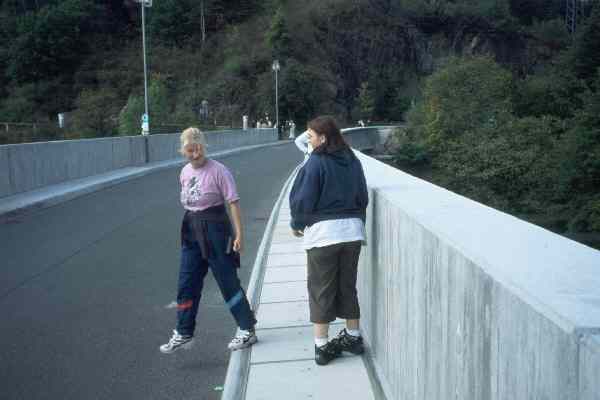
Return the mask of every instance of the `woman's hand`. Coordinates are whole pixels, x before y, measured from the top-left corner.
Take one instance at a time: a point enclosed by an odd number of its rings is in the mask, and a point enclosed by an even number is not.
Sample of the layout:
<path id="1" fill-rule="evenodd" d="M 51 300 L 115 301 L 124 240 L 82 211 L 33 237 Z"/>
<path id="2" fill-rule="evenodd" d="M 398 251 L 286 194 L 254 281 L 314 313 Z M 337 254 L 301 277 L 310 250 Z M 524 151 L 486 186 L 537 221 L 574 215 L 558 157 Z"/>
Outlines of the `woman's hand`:
<path id="1" fill-rule="evenodd" d="M 243 249 L 242 228 L 242 222 L 240 205 L 238 200 L 235 201 L 229 204 L 231 219 L 232 219 L 234 231 L 234 239 L 232 245 L 232 249 L 236 252 L 241 253 Z"/>
<path id="2" fill-rule="evenodd" d="M 242 252 L 243 248 L 243 243 L 241 238 L 237 237 L 236 237 L 233 242 L 233 251 L 240 253 Z"/>
<path id="3" fill-rule="evenodd" d="M 303 231 L 299 230 L 292 230 L 293 235 L 296 237 L 303 237 L 304 235 Z"/>

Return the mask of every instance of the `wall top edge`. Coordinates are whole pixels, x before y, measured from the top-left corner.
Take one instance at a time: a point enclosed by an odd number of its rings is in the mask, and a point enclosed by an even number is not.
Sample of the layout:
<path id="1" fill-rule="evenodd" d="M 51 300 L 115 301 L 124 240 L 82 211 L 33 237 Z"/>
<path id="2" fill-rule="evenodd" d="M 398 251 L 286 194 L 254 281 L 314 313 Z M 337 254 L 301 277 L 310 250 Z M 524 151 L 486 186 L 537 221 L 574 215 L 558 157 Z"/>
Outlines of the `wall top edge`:
<path id="1" fill-rule="evenodd" d="M 600 332 L 600 251 L 594 249 L 502 212 L 454 193 L 391 167 L 361 153 L 357 154 L 363 165 L 369 186 L 386 201 L 423 228 L 476 264 L 494 279 L 546 314 L 568 331 Z"/>
<path id="2" fill-rule="evenodd" d="M 130 136 L 115 136 L 95 138 L 71 139 L 47 141 L 24 143 L 5 144 L 0 145 L 0 149 L 9 148 L 13 148 L 21 146 L 32 146 L 57 145 L 70 144 L 79 142 L 82 143 L 88 143 L 119 140 L 127 140 L 132 139 L 141 140 L 146 136 L 138 135 L 134 135 Z M 207 131 L 204 133 L 208 134 L 227 134 L 244 132 L 244 129 L 227 129 L 229 130 Z M 176 132 L 172 133 L 154 134 L 147 136 L 148 138 L 157 137 L 168 137 L 181 134 L 180 132 Z M 275 131 L 275 128 L 250 128 L 246 131 Z"/>

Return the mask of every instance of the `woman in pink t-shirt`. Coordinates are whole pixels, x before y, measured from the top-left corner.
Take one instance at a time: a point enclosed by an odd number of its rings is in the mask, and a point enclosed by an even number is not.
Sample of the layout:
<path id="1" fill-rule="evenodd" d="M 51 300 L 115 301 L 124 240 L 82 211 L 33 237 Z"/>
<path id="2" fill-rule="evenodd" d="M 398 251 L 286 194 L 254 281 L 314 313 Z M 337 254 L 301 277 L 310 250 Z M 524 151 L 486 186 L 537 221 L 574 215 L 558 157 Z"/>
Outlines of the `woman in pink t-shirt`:
<path id="1" fill-rule="evenodd" d="M 257 339 L 254 328 L 256 321 L 237 274 L 237 268 L 240 264 L 239 257 L 243 243 L 239 198 L 233 176 L 223 164 L 205 157 L 206 140 L 203 133 L 196 128 L 188 128 L 181 134 L 181 152 L 190 161 L 182 170 L 180 175 L 181 191 L 180 199 L 185 212 L 181 228 L 181 260 L 178 285 L 177 306 L 177 326 L 169 342 L 159 347 L 162 353 L 172 353 L 181 348 L 188 348 L 192 345 L 197 313 L 205 276 L 210 268 L 220 289 L 224 299 L 239 327 L 238 333 L 229 344 L 231 351 L 247 347 L 255 343 Z M 228 205 L 233 224 L 233 230 L 225 206 Z"/>

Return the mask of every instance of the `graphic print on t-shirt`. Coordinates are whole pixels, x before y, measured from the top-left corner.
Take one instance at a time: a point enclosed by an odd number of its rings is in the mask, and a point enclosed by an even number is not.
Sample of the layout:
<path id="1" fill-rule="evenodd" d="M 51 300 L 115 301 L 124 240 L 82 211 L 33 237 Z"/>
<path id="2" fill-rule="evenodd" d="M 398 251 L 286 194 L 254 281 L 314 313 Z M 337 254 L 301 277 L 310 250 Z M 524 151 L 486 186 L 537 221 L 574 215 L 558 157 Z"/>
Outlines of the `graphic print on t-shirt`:
<path id="1" fill-rule="evenodd" d="M 191 177 L 187 185 L 187 187 L 183 196 L 185 200 L 185 204 L 191 206 L 196 202 L 197 202 L 201 199 L 202 193 L 200 187 L 199 182 L 196 177 Z"/>

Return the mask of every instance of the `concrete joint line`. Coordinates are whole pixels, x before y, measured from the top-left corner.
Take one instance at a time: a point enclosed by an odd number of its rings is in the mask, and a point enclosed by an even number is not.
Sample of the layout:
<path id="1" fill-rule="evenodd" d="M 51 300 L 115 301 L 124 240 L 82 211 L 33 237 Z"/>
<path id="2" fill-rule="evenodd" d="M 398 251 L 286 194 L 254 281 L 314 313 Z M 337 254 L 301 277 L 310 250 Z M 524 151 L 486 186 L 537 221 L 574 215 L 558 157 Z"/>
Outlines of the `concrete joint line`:
<path id="1" fill-rule="evenodd" d="M 292 300 L 280 301 L 262 302 L 259 304 L 279 304 L 296 303 L 307 303 L 308 301 L 309 300 L 305 300 L 299 299 L 301 300 Z"/>
<path id="2" fill-rule="evenodd" d="M 314 358 L 300 358 L 296 359 L 283 360 L 269 361 L 265 361 L 253 363 L 251 363 L 252 366 L 256 366 L 272 364 L 279 364 L 296 362 L 303 361 L 314 361 Z"/>
<path id="3" fill-rule="evenodd" d="M 267 263 L 267 268 L 271 269 L 272 268 L 282 268 L 299 267 L 306 267 L 306 265 L 304 264 L 297 264 L 287 265 L 283 265 L 269 266 Z"/>
<path id="4" fill-rule="evenodd" d="M 312 323 L 307 323 L 309 324 L 301 325 L 289 325 L 273 327 L 260 328 L 256 328 L 256 331 L 261 331 L 276 330 L 285 329 L 298 328 L 302 328 L 313 327 Z"/>

